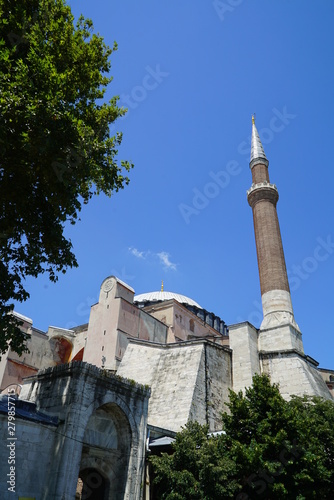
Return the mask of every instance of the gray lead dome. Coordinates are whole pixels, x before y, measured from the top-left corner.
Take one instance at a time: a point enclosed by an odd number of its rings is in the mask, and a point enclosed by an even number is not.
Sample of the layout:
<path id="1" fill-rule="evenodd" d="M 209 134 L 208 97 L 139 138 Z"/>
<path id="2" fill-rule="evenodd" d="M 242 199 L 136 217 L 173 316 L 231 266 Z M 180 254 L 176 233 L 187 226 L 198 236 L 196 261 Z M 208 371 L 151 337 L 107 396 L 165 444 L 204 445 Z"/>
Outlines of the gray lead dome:
<path id="1" fill-rule="evenodd" d="M 164 291 L 154 291 L 156 292 L 143 293 L 134 297 L 134 302 L 144 302 L 165 301 L 174 299 L 179 303 L 197 307 L 201 309 L 203 308 L 193 300 L 186 296 L 176 293 Z"/>

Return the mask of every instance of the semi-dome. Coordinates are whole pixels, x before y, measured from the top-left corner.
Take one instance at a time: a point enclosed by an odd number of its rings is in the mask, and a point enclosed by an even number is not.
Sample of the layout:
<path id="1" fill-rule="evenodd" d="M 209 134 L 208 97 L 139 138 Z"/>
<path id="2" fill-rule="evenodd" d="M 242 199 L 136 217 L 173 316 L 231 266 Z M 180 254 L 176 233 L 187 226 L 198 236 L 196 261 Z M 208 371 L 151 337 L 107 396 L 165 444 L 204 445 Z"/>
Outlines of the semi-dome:
<path id="1" fill-rule="evenodd" d="M 157 291 L 153 292 L 145 293 L 134 296 L 134 302 L 140 303 L 147 302 L 156 302 L 165 301 L 173 299 L 182 304 L 184 304 L 202 309 L 202 307 L 196 302 L 188 297 L 181 294 L 171 292 L 163 291 Z"/>

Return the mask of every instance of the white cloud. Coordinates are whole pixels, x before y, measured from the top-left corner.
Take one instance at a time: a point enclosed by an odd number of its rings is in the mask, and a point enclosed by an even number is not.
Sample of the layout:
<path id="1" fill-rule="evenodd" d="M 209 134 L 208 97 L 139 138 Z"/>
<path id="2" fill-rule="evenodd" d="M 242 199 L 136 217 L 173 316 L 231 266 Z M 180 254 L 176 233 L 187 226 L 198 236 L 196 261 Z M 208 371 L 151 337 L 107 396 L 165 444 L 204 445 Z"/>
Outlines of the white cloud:
<path id="1" fill-rule="evenodd" d="M 156 254 L 159 258 L 161 262 L 164 266 L 165 268 L 173 270 L 176 270 L 176 264 L 171 262 L 169 257 L 170 257 L 168 253 L 163 251 Z"/>
<path id="2" fill-rule="evenodd" d="M 136 248 L 134 248 L 130 247 L 129 250 L 135 257 L 145 259 L 146 255 L 145 257 L 146 252 L 140 251 Z"/>
<path id="3" fill-rule="evenodd" d="M 164 269 L 172 270 L 176 270 L 178 265 L 172 262 L 171 262 L 169 253 L 165 251 L 163 251 L 156 253 L 149 250 L 143 251 L 139 251 L 137 248 L 133 247 L 129 247 L 129 250 L 132 255 L 139 259 L 148 260 L 156 260 L 157 257 L 158 259 L 160 264 L 162 264 Z"/>

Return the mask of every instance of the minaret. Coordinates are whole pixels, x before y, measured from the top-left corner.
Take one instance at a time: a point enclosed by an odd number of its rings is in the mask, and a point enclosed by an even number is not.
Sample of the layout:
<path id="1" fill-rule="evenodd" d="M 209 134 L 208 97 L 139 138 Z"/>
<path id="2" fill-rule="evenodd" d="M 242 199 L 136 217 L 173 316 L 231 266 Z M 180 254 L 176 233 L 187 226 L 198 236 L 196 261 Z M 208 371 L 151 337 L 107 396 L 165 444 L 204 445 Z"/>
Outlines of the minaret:
<path id="1" fill-rule="evenodd" d="M 279 197 L 276 186 L 270 183 L 268 168 L 269 163 L 260 140 L 253 116 L 250 166 L 252 174 L 252 187 L 247 191 L 248 200 L 253 212 L 254 225 L 263 310 L 263 320 L 259 330 L 247 322 L 229 326 L 230 349 L 232 349 L 233 391 L 238 391 L 250 386 L 255 373 L 266 373 L 273 383 L 279 384 L 281 394 L 288 399 L 294 394 L 301 395 L 321 396 L 326 399 L 333 399 L 317 367 L 318 363 L 304 352 L 301 332 L 294 319 L 289 286 L 276 206 Z"/>
<path id="2" fill-rule="evenodd" d="M 254 226 L 257 254 L 263 310 L 263 321 L 259 331 L 289 324 L 300 333 L 299 328 L 294 319 L 286 267 L 278 218 L 276 209 L 276 205 L 279 197 L 276 185 L 270 183 L 268 168 L 269 163 L 267 159 L 255 124 L 255 120 L 253 115 L 252 120 L 252 132 L 250 166 L 252 174 L 252 186 L 247 192 L 248 201 L 253 213 Z"/>

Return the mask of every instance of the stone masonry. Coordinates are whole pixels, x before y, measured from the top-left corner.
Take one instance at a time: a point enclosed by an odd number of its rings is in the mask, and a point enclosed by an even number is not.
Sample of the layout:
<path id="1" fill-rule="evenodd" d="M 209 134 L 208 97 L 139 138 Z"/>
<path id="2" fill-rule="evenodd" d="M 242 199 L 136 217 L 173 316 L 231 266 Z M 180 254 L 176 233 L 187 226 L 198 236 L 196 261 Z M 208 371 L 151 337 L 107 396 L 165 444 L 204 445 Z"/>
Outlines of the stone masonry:
<path id="1" fill-rule="evenodd" d="M 21 398 L 36 405 L 37 410 L 58 418 L 58 425 L 41 427 L 37 424 L 17 418 L 18 435 L 20 440 L 17 446 L 17 459 L 16 494 L 41 500 L 74 500 L 78 479 L 88 470 L 99 470 L 107 488 L 109 500 L 116 499 L 139 500 L 142 496 L 148 401 L 150 389 L 82 362 L 74 362 L 70 364 L 44 370 L 30 379 L 24 387 Z M 7 498 L 5 485 L 0 485 L 2 499 Z M 36 474 L 42 477 L 36 482 Z M 28 456 L 30 463 L 25 466 Z"/>
<path id="2" fill-rule="evenodd" d="M 186 342 L 162 345 L 139 341 L 131 341 L 117 372 L 121 376 L 135 379 L 138 383 L 147 384 L 151 387 L 151 396 L 149 401 L 148 418 L 149 424 L 178 432 L 190 420 L 195 420 L 203 424 L 209 424 L 211 431 L 219 430 L 221 426 L 220 413 L 226 409 L 225 403 L 228 399 L 228 390 L 232 383 L 231 352 L 229 348 L 217 345 L 207 340 L 195 340 Z"/>

